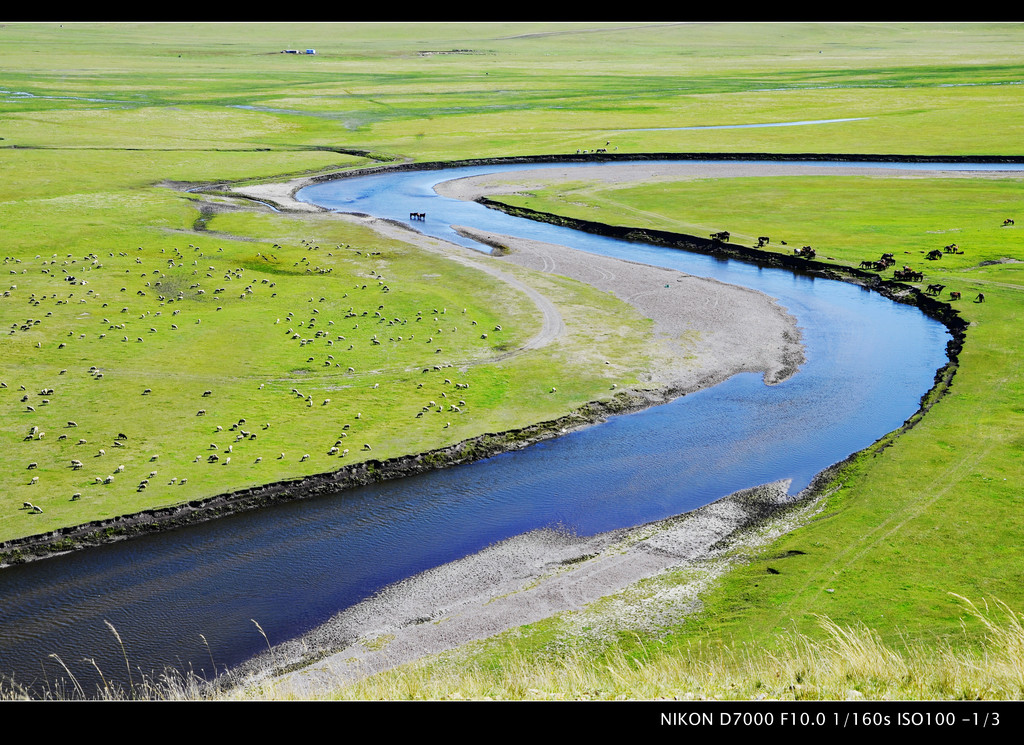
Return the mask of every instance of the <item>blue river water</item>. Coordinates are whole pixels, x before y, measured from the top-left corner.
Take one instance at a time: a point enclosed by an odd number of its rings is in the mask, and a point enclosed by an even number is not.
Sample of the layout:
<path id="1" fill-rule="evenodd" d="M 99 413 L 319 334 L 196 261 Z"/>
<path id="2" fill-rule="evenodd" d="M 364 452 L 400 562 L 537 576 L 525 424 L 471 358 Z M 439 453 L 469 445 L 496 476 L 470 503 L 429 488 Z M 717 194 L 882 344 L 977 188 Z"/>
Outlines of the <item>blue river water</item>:
<path id="1" fill-rule="evenodd" d="M 0 674 L 37 687 L 66 675 L 62 661 L 87 688 L 97 681 L 91 657 L 109 679 L 125 680 L 125 655 L 137 676 L 168 666 L 205 673 L 237 664 L 276 643 L 298 636 L 390 583 L 477 551 L 497 541 L 538 528 L 555 527 L 587 535 L 681 514 L 745 487 L 791 478 L 791 494 L 803 489 L 817 473 L 901 425 L 915 410 L 946 358 L 947 329 L 917 311 L 854 285 L 636 243 L 622 242 L 508 216 L 474 203 L 441 198 L 432 189 L 438 182 L 477 173 L 539 167 L 535 164 L 401 173 L 344 179 L 306 188 L 298 197 L 334 210 L 360 212 L 406 221 L 410 211 L 426 212 L 429 218 L 412 226 L 459 244 L 480 248 L 450 229 L 453 224 L 569 245 L 577 249 L 659 265 L 758 289 L 778 299 L 798 320 L 808 358 L 797 374 L 778 386 L 765 386 L 759 375 L 743 374 L 683 398 L 480 462 L 267 509 L 0 571 Z M 106 622 L 118 630 L 123 648 Z"/>

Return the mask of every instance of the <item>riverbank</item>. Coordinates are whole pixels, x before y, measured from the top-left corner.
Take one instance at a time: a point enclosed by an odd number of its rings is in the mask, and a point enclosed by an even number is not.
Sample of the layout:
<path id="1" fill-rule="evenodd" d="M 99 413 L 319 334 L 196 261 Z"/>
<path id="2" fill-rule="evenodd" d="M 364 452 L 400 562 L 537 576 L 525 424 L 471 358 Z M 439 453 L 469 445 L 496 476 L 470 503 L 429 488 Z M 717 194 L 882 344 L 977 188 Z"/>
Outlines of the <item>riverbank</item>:
<path id="1" fill-rule="evenodd" d="M 269 695 L 311 697 L 335 685 L 567 611 L 584 614 L 587 604 L 668 571 L 695 570 L 699 578 L 688 583 L 668 585 L 634 606 L 627 600 L 611 604 L 626 615 L 614 618 L 605 610 L 589 614 L 579 628 L 641 628 L 652 622 L 672 623 L 700 607 L 700 590 L 727 571 L 738 548 L 750 549 L 792 529 L 813 514 L 826 494 L 824 489 L 844 464 L 835 464 L 797 497 L 787 497 L 785 485 L 771 484 L 729 496 L 689 514 L 629 530 L 616 531 L 586 539 L 541 530 L 497 544 L 480 553 L 402 582 L 346 611 L 321 628 L 238 669 L 224 684 L 265 685 Z M 781 266 L 867 286 L 899 302 L 915 304 L 947 325 L 955 337 L 948 348 L 949 364 L 936 374 L 935 386 L 922 400 L 922 407 L 903 427 L 910 427 L 945 390 L 955 370 L 965 326 L 951 308 L 904 284 L 880 282 L 877 275 L 806 260 L 683 236 L 666 234 L 653 237 L 678 247 L 728 255 L 766 265 Z M 644 303 L 643 293 L 626 293 L 614 270 L 589 254 L 582 263 L 571 249 L 518 242 L 476 231 L 459 231 L 498 248 L 503 260 L 580 279 L 634 303 Z M 507 191 L 509 175 L 486 177 L 447 182 L 438 190 L 457 198 L 485 200 L 488 195 Z M 622 232 L 607 226 L 530 213 L 531 217 L 608 235 Z M 652 318 L 654 303 L 637 307 Z M 666 168 L 664 178 L 678 177 L 673 168 Z M 884 447 L 894 436 L 889 435 L 873 447 Z M 643 177 L 634 170 L 630 178 Z"/>
<path id="2" fill-rule="evenodd" d="M 249 696 L 315 698 L 335 687 L 384 670 L 566 612 L 579 616 L 574 626 L 579 637 L 605 637 L 621 630 L 641 630 L 678 622 L 700 607 L 700 594 L 748 551 L 788 531 L 817 512 L 823 489 L 833 475 L 834 467 L 819 476 L 812 485 L 795 497 L 787 494 L 788 482 L 773 483 L 738 492 L 692 512 L 642 526 L 583 537 L 550 530 L 538 530 L 497 543 L 476 554 L 409 578 L 346 610 L 312 632 L 278 646 L 230 672 L 219 681 L 223 691 L 243 685 Z M 649 583 L 643 598 L 620 597 L 592 612 L 587 606 L 644 580 L 688 570 L 695 576 L 686 582 Z"/>
<path id="3" fill-rule="evenodd" d="M 581 554 L 580 556 L 587 556 L 587 554 Z M 569 563 L 578 563 L 573 560 L 573 561 Z M 575 559 L 579 559 L 579 556 L 577 557 L 575 557 Z M 572 559 L 572 557 L 568 557 L 571 559 Z M 612 550 L 613 552 L 613 549 Z"/>
<path id="4" fill-rule="evenodd" d="M 509 263 L 573 278 L 614 294 L 654 321 L 658 350 L 651 349 L 655 362 L 642 385 L 608 392 L 608 396 L 552 420 L 509 431 L 485 433 L 450 446 L 386 460 L 363 461 L 329 473 L 313 474 L 300 479 L 269 483 L 211 497 L 67 527 L 0 543 L 0 566 L 56 556 L 68 552 L 197 523 L 279 502 L 311 497 L 357 486 L 465 463 L 523 447 L 600 421 L 610 415 L 634 411 L 716 384 L 740 372 L 761 372 L 768 384 L 780 382 L 794 373 L 804 359 L 795 319 L 769 297 L 755 291 L 642 264 L 588 255 L 560 246 L 478 233 L 480 239 L 503 248 L 495 258 L 423 235 L 406 225 L 357 214 L 337 217 L 365 224 L 379 232 L 486 272 L 530 295 L 543 319 L 542 331 L 519 352 L 553 343 L 564 329 L 553 302 L 502 267 Z M 250 200 L 274 202 L 283 211 L 322 212 L 321 208 L 294 200 L 294 193 L 311 179 L 301 179 L 296 182 L 238 189 Z M 600 348 L 585 349 L 590 365 L 604 364 Z"/>

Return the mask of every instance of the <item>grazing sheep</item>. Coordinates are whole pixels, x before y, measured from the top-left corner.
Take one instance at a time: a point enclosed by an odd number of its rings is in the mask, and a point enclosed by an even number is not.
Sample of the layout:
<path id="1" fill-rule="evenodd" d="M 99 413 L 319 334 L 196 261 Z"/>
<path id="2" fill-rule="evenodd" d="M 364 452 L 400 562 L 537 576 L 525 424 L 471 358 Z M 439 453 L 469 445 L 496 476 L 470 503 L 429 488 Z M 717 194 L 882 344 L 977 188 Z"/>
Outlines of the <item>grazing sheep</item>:
<path id="1" fill-rule="evenodd" d="M 36 476 L 31 479 L 29 485 L 33 485 L 39 482 L 39 478 L 40 477 Z"/>
<path id="2" fill-rule="evenodd" d="M 309 459 L 309 454 L 305 454 L 301 457 L 300 462 L 303 462 Z"/>

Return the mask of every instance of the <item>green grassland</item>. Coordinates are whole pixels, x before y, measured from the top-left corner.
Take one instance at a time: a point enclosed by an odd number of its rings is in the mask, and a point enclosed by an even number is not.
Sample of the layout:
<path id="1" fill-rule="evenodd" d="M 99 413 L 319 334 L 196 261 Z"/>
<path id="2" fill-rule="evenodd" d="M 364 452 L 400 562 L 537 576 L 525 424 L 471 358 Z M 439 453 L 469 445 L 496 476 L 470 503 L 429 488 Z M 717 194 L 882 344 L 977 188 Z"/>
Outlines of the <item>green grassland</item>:
<path id="1" fill-rule="evenodd" d="M 341 171 L 382 162 L 562 154 L 608 146 L 611 153 L 692 152 L 1020 155 L 1024 150 L 1020 24 L 51 24 L 0 26 L 0 250 L 8 279 L 0 289 L 0 340 L 1 540 L 104 517 L 336 468 L 355 459 L 413 452 L 561 414 L 645 373 L 644 349 L 598 337 L 603 320 L 649 328 L 621 304 L 574 282 L 506 269 L 561 297 L 560 310 L 575 331 L 569 342 L 502 361 L 475 365 L 527 340 L 538 328 L 534 309 L 507 286 L 480 273 L 339 220 L 244 210 L 170 185 L 250 183 Z M 816 613 L 924 642 L 957 635 L 963 613 L 947 592 L 1022 605 L 1019 561 L 1020 402 L 1021 227 L 1002 227 L 1003 218 L 1021 216 L 1021 183 L 1017 179 L 824 177 L 661 183 L 607 189 L 584 184 L 523 199 L 530 206 L 598 220 L 695 233 L 729 230 L 740 241 L 761 235 L 818 248 L 818 258 L 853 266 L 889 251 L 964 297 L 956 306 L 972 324 L 953 386 L 921 422 L 878 455 L 866 454 L 845 471 L 825 516 L 751 559 L 709 594 L 702 615 L 659 636 L 657 647 L 676 653 L 700 634 L 713 645 L 755 639 L 764 642 L 791 624 L 814 635 Z M 461 416 L 416 413 L 447 390 L 444 378 L 469 384 Z M 560 632 L 556 622 L 523 633 L 522 649 L 540 649 Z M 615 361 L 612 379 L 594 371 L 581 352 L 599 347 Z M 924 252 L 956 242 L 965 252 L 928 263 Z M 645 659 L 635 635 L 622 633 L 621 652 Z M 346 456 L 327 454 L 338 439 L 355 443 Z M 737 127 L 841 119 L 811 126 Z M 280 54 L 284 48 L 316 48 L 316 55 Z M 41 515 L 21 509 L 22 501 L 45 504 Z M 443 353 L 416 328 L 428 324 Z M 502 325 L 501 337 L 470 332 Z M 463 367 L 431 369 L 449 359 Z"/>
<path id="2" fill-rule="evenodd" d="M 202 233 L 161 228 L 126 229 L 121 236 L 81 240 L 65 254 L 70 240 L 44 241 L 3 262 L 11 282 L 2 299 L 8 331 L 2 342 L 4 373 L 2 434 L 5 481 L 2 537 L 8 538 L 335 469 L 365 458 L 384 459 L 450 444 L 480 434 L 524 426 L 606 395 L 612 381 L 633 381 L 646 356 L 640 341 L 620 345 L 607 366 L 592 365 L 574 352 L 576 344 L 591 349 L 611 323 L 643 336 L 650 324 L 582 284 L 530 277 L 556 294 L 573 333 L 564 344 L 505 358 L 535 334 L 540 326 L 531 302 L 517 290 L 478 271 L 330 219 L 297 221 L 277 216 L 240 213 L 212 217 Z M 42 515 L 22 509 L 23 501 L 42 505 Z"/>

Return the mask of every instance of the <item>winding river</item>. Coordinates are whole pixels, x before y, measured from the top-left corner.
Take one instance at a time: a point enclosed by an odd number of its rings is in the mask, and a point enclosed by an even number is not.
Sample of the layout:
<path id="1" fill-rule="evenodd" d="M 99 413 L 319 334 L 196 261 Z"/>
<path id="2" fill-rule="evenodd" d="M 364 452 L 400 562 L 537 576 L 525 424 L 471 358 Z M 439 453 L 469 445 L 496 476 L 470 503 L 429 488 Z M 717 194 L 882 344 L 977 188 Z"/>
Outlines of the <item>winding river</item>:
<path id="1" fill-rule="evenodd" d="M 558 526 L 586 535 L 651 521 L 692 510 L 737 490 L 787 478 L 794 494 L 820 471 L 900 426 L 915 410 L 944 362 L 948 331 L 913 307 L 900 305 L 855 285 L 637 243 L 623 242 L 512 217 L 477 204 L 441 198 L 432 189 L 439 182 L 478 173 L 540 167 L 521 164 L 374 175 L 328 182 L 303 189 L 298 198 L 332 209 L 407 221 L 409 211 L 426 211 L 430 219 L 414 227 L 458 244 L 481 248 L 451 230 L 453 224 L 573 246 L 577 249 L 659 265 L 754 288 L 777 298 L 799 321 L 808 358 L 797 375 L 782 384 L 765 387 L 759 375 L 745 374 L 669 403 L 473 464 L 289 504 L 0 571 L 0 674 L 37 687 L 67 675 L 64 664 L 89 690 L 97 680 L 90 657 L 109 679 L 126 680 L 126 655 L 135 675 L 169 666 L 206 673 L 239 663 L 273 644 L 298 636 L 390 583 L 475 552 L 499 540 L 542 527 Z M 938 167 L 942 165 L 878 164 L 887 167 Z"/>

